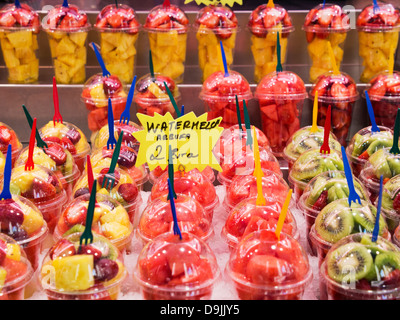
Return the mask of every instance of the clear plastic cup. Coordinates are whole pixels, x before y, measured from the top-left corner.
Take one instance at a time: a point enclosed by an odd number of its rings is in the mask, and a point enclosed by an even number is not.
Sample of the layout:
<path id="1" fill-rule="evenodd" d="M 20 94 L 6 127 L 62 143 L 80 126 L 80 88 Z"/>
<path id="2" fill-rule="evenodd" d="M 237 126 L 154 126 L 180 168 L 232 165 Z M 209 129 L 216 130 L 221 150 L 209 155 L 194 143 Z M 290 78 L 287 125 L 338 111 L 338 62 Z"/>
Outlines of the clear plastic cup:
<path id="1" fill-rule="evenodd" d="M 147 204 L 142 213 L 140 219 L 139 224 L 136 230 L 136 234 L 141 241 L 145 244 L 162 234 L 169 232 L 173 233 L 174 222 L 170 202 L 167 198 L 169 196 L 165 195 L 157 198 Z M 194 234 L 206 242 L 213 233 L 212 221 L 204 208 L 198 201 L 191 197 L 183 194 L 177 194 L 177 198 L 174 199 L 178 224 L 181 232 L 186 232 Z"/>
<path id="2" fill-rule="evenodd" d="M 318 113 L 317 124 L 324 127 L 325 123 L 326 115 L 329 105 L 331 106 L 331 128 L 341 145 L 346 146 L 352 120 L 353 109 L 355 104 L 359 97 L 355 82 L 348 74 L 341 72 L 337 75 L 332 72 L 328 72 L 328 73 L 321 75 L 311 89 L 309 94 L 310 100 L 314 101 L 315 94 L 318 90 Z"/>
<path id="3" fill-rule="evenodd" d="M 271 198 L 267 199 L 265 205 L 256 205 L 256 197 L 252 197 L 243 200 L 231 210 L 223 228 L 222 229 L 222 236 L 232 252 L 238 245 L 241 240 L 253 232 L 266 229 L 266 230 L 275 231 L 282 208 L 283 201 L 276 200 Z M 286 215 L 282 229 L 282 232 L 292 237 L 297 240 L 299 240 L 300 236 L 296 221 L 290 210 L 289 210 Z"/>
<path id="4" fill-rule="evenodd" d="M 66 7 L 59 5 L 52 7 L 47 13 L 43 20 L 42 25 L 43 30 L 47 33 L 56 80 L 58 84 L 81 84 L 85 82 L 86 78 L 86 73 L 87 51 L 86 42 L 89 30 L 91 29 L 91 25 L 86 14 L 75 5 L 70 4 Z"/>
<path id="5" fill-rule="evenodd" d="M 304 101 L 308 97 L 304 83 L 298 75 L 292 72 L 286 71 L 278 72 L 274 71 L 263 78 L 257 86 L 254 99 L 258 100 L 260 111 L 262 126 L 262 130 L 269 140 L 272 151 L 276 157 L 283 157 L 283 151 L 289 139 L 296 131 L 300 129 L 300 123 Z"/>
<path id="6" fill-rule="evenodd" d="M 378 2 L 378 8 L 374 10 L 374 5 L 372 4 L 366 6 L 357 17 L 356 27 L 357 27 L 359 43 L 359 54 L 362 61 L 363 68 L 360 78 L 361 81 L 367 83 L 376 75 L 381 72 L 389 69 L 389 63 L 391 52 L 391 46 L 396 51 L 398 44 L 400 25 L 400 11 L 392 4 L 388 3 Z"/>
<path id="7" fill-rule="evenodd" d="M 352 173 L 357 177 L 358 177 L 365 164 L 370 156 L 378 150 L 387 147 L 391 147 L 393 143 L 393 131 L 386 127 L 382 126 L 378 126 L 380 132 L 371 132 L 372 127 L 368 126 L 359 130 L 353 137 L 350 142 L 346 149 L 346 154 L 352 169 Z"/>
<path id="8" fill-rule="evenodd" d="M 199 65 L 202 72 L 202 76 L 201 81 L 203 82 L 212 74 L 218 71 L 224 70 L 224 67 L 222 57 L 220 50 L 220 42 L 222 42 L 228 68 L 233 62 L 235 45 L 237 32 L 239 31 L 238 22 L 237 18 L 234 12 L 228 7 L 220 5 L 212 5 L 202 8 L 198 13 L 194 25 L 198 42 L 198 47 Z"/>
<path id="9" fill-rule="evenodd" d="M 19 138 L 15 132 L 11 127 L 4 123 L 0 122 L 0 150 L 1 152 L 4 156 L 4 158 L 7 154 L 8 145 L 11 144 L 12 154 L 11 152 L 12 166 L 14 167 L 16 159 L 17 159 L 23 147 L 22 143 L 21 143 Z"/>
<path id="10" fill-rule="evenodd" d="M 147 31 L 153 62 L 154 72 L 164 75 L 172 79 L 177 83 L 182 83 L 184 77 L 186 54 L 187 33 L 189 26 L 189 20 L 184 11 L 176 5 L 171 4 L 169 5 L 158 5 L 150 10 L 147 16 L 144 26 L 144 30 Z"/>
<path id="11" fill-rule="evenodd" d="M 107 195 L 98 193 L 96 196 L 96 202 L 95 211 L 92 224 L 92 231 L 106 238 L 123 254 L 130 251 L 131 247 L 131 241 L 133 237 L 134 231 L 133 225 L 130 221 L 128 213 L 119 202 Z M 70 234 L 84 231 L 88 206 L 89 204 L 90 194 L 87 193 L 74 199 L 65 208 L 59 219 L 54 231 L 53 237 L 56 242 Z"/>
<path id="12" fill-rule="evenodd" d="M 383 71 L 371 79 L 367 86 L 367 90 L 374 112 L 375 120 L 378 125 L 385 126 L 393 130 L 398 109 L 400 106 L 400 72 L 396 71 L 390 73 L 387 71 Z M 365 91 L 362 94 L 365 99 Z"/>
<path id="13" fill-rule="evenodd" d="M 382 195 L 382 205 L 381 209 L 386 219 L 388 226 L 389 230 L 393 236 L 393 240 L 396 236 L 398 239 L 398 235 L 396 235 L 397 229 L 400 223 L 400 211 L 399 202 L 400 198 L 399 194 L 400 182 L 400 176 L 396 175 L 390 179 L 386 182 L 383 188 Z"/>
<path id="14" fill-rule="evenodd" d="M 92 76 L 87 80 L 83 87 L 81 98 L 89 112 L 88 115 L 88 126 L 91 131 L 94 132 L 98 131 L 108 123 L 108 100 L 111 99 L 114 120 L 119 120 L 123 111 L 125 110 L 127 98 L 127 94 L 126 85 L 116 75 L 105 76 L 101 73 Z"/>
<path id="15" fill-rule="evenodd" d="M 40 30 L 40 25 L 39 14 L 26 4 L 20 4 L 20 7 L 13 4 L 6 4 L 0 11 L 0 42 L 3 56 L 8 72 L 8 81 L 11 83 L 21 83 L 23 84 L 37 82 L 39 75 L 39 61 L 37 52 L 39 47 L 37 37 Z"/>
<path id="16" fill-rule="evenodd" d="M 176 102 L 179 106 L 180 95 L 179 90 L 174 80 L 162 74 L 155 74 L 153 79 L 150 74 L 146 74 L 138 80 L 135 89 L 134 98 L 137 108 L 137 112 L 152 116 L 156 113 L 164 116 L 168 111 L 172 116 L 176 116 L 176 111 L 170 99 L 164 83 L 166 83 Z"/>
<path id="17" fill-rule="evenodd" d="M 339 70 L 343 57 L 344 50 L 343 49 L 347 34 L 350 28 L 349 18 L 339 5 L 333 4 L 326 3 L 320 4 L 309 11 L 305 19 L 303 26 L 306 35 L 307 43 L 307 48 L 311 62 L 309 72 L 310 82 L 314 83 L 319 76 L 330 71 L 333 71 L 333 67 L 329 47 L 329 42 L 334 54 L 337 67 Z"/>
<path id="18" fill-rule="evenodd" d="M 115 246 L 108 240 L 100 235 L 94 234 L 92 243 L 80 246 L 80 238 L 83 232 L 79 232 L 71 234 L 55 243 L 48 252 L 43 260 L 39 277 L 41 284 L 43 290 L 49 300 L 117 300 L 121 291 L 121 287 L 128 273 L 124 264 L 123 256 Z"/>
<path id="19" fill-rule="evenodd" d="M 278 5 L 271 7 L 266 4 L 262 4 L 252 11 L 249 18 L 248 27 L 251 33 L 251 49 L 255 63 L 254 80 L 257 84 L 266 75 L 276 70 L 277 60 L 277 34 L 279 31 L 281 54 L 281 63 L 283 67 L 286 63 L 288 38 L 290 34 L 295 29 L 290 16 L 284 8 Z"/>
<path id="20" fill-rule="evenodd" d="M 361 233 L 368 233 L 372 234 L 375 225 L 377 210 L 375 206 L 366 200 L 361 200 L 361 204 L 353 202 L 349 207 L 348 198 L 343 198 L 334 201 L 325 206 L 316 217 L 315 222 L 310 231 L 309 236 L 317 252 L 319 265 L 324 261 L 329 250 L 333 245 L 342 239 L 352 234 Z M 386 239 L 390 240 L 391 236 L 388 229 L 384 216 L 380 214 L 379 221 L 379 235 Z"/>
<path id="21" fill-rule="evenodd" d="M 301 300 L 305 290 L 312 280 L 312 273 L 307 254 L 298 242 L 290 236 L 283 233 L 280 234 L 280 239 L 278 240 L 274 231 L 264 229 L 250 234 L 243 238 L 231 254 L 225 270 L 227 277 L 231 279 L 240 300 Z"/>
<path id="22" fill-rule="evenodd" d="M 199 97 L 204 103 L 205 111 L 208 115 L 208 120 L 220 117 L 222 117 L 222 120 L 219 126 L 226 128 L 238 123 L 237 115 L 236 98 L 237 96 L 242 120 L 244 118 L 243 99 L 248 107 L 252 95 L 249 84 L 243 75 L 230 69 L 228 77 L 223 71 L 217 71 L 206 78 L 203 84 Z"/>
<path id="23" fill-rule="evenodd" d="M 154 170 L 150 171 L 149 175 L 149 179 L 150 183 L 154 185 L 159 178 L 166 172 L 168 171 L 168 165 L 165 169 L 161 169 L 161 167 L 157 166 Z M 213 168 L 209 166 L 207 166 L 201 172 L 205 177 L 209 179 L 212 184 L 215 180 L 215 173 Z M 192 169 L 195 170 L 199 170 L 197 169 Z"/>
<path id="24" fill-rule="evenodd" d="M 27 258 L 25 252 L 17 242 L 12 238 L 0 232 L 0 300 L 24 300 L 25 294 L 25 289 L 29 284 L 33 278 L 34 274 L 31 264 Z"/>
<path id="25" fill-rule="evenodd" d="M 210 247 L 200 238 L 188 232 L 182 232 L 182 240 L 179 236 L 172 233 L 164 233 L 156 237 L 143 248 L 139 255 L 138 260 L 133 272 L 134 278 L 139 285 L 142 296 L 146 300 L 209 300 L 212 295 L 214 285 L 220 274 L 218 264 L 215 256 Z"/>
<path id="26" fill-rule="evenodd" d="M 400 271 L 397 262 L 400 257 L 399 248 L 387 240 L 379 236 L 375 242 L 372 241 L 372 235 L 367 233 L 357 233 L 346 237 L 335 244 L 329 251 L 325 260 L 320 267 L 320 295 L 322 300 L 399 300 L 400 294 L 399 280 L 398 275 Z"/>
<path id="27" fill-rule="evenodd" d="M 118 4 L 118 6 L 111 4 L 104 7 L 98 15 L 94 27 L 99 34 L 100 38 L 100 53 L 107 69 L 110 73 L 115 75 L 126 83 L 131 83 L 133 79 L 135 67 L 137 51 L 136 46 L 140 28 L 140 24 L 137 19 L 135 10 L 129 6 L 124 4 Z"/>
<path id="28" fill-rule="evenodd" d="M 392 240 L 394 244 L 398 247 L 400 247 L 400 227 L 398 226 L 397 226 L 392 236 Z"/>

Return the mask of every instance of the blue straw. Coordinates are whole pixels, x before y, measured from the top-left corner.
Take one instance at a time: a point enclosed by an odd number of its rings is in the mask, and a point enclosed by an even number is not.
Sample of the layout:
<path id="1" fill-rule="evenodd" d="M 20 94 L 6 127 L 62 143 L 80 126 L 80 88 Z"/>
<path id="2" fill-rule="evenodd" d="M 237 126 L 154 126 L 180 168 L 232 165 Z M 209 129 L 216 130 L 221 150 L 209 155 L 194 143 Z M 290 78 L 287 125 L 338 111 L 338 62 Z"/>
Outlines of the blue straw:
<path id="1" fill-rule="evenodd" d="M 222 58 L 224 67 L 224 77 L 228 77 L 229 75 L 228 68 L 227 64 L 226 57 L 223 46 L 222 41 L 220 41 L 220 45 Z"/>
<path id="2" fill-rule="evenodd" d="M 372 235 L 372 239 L 370 239 L 374 242 L 376 242 L 379 234 L 379 225 L 380 215 L 382 203 L 383 184 L 383 177 L 381 174 L 380 179 L 380 187 L 378 200 L 377 209 L 376 219 Z"/>
<path id="3" fill-rule="evenodd" d="M 378 0 L 373 0 L 373 13 L 376 14 L 379 10 L 380 9 L 378 4 L 377 1 Z"/>
<path id="4" fill-rule="evenodd" d="M 365 94 L 367 106 L 368 111 L 370 120 L 371 122 L 371 132 L 374 133 L 380 132 L 380 130 L 376 123 L 373 109 L 369 96 L 367 90 L 365 90 Z"/>
<path id="5" fill-rule="evenodd" d="M 91 45 L 96 55 L 96 57 L 101 68 L 102 69 L 103 77 L 107 77 L 111 75 L 109 71 L 107 70 L 101 55 L 97 48 L 96 44 L 93 42 L 92 41 Z"/>
<path id="6" fill-rule="evenodd" d="M 169 178 L 168 177 L 168 182 L 169 198 L 170 204 L 174 222 L 174 225 L 173 230 L 175 235 L 179 235 L 180 239 L 182 239 L 182 235 L 178 225 L 178 222 L 176 214 L 176 208 L 175 206 L 173 193 L 171 183 Z"/>

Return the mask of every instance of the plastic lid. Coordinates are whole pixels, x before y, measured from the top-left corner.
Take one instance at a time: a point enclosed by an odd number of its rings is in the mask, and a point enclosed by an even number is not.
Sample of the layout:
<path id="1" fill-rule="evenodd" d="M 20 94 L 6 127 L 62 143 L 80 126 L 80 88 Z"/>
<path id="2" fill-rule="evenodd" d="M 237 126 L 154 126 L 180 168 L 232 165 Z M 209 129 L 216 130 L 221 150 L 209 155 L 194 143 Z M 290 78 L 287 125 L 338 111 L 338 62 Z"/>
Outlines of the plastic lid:
<path id="1" fill-rule="evenodd" d="M 13 158 L 17 156 L 20 152 L 22 150 L 23 146 L 14 130 L 9 126 L 7 124 L 0 122 L 0 150 L 5 156 L 7 153 L 8 145 L 11 144 L 12 150 L 12 156 Z"/>
<path id="2" fill-rule="evenodd" d="M 176 5 L 170 4 L 169 6 L 159 5 L 151 9 L 147 17 L 144 25 L 144 29 L 148 31 L 167 32 L 172 30 L 176 30 L 179 32 L 186 32 L 188 28 L 189 24 L 189 20 L 187 16 L 183 10 Z"/>
<path id="3" fill-rule="evenodd" d="M 35 11 L 28 5 L 23 3 L 18 7 L 14 4 L 6 4 L 0 11 L 0 29 L 5 31 L 20 30 L 22 29 L 31 30 L 35 32 L 39 32 L 40 28 L 40 23 L 39 14 Z"/>
<path id="4" fill-rule="evenodd" d="M 388 3 L 378 2 L 378 8 L 374 10 L 374 6 L 375 5 L 371 4 L 365 7 L 358 16 L 356 24 L 359 31 L 373 32 L 376 31 L 385 31 L 398 30 L 400 27 L 400 13 L 399 9 L 393 6 L 393 4 Z"/>
<path id="5" fill-rule="evenodd" d="M 270 7 L 266 4 L 262 4 L 252 11 L 249 18 L 248 26 L 250 30 L 254 35 L 263 37 L 269 32 L 273 32 L 288 33 L 294 31 L 294 27 L 292 23 L 291 17 L 285 9 L 279 5 L 274 5 L 274 7 Z"/>
<path id="6" fill-rule="evenodd" d="M 303 25 L 303 29 L 307 32 L 325 33 L 326 32 L 345 32 L 350 30 L 350 26 L 347 15 L 343 12 L 342 8 L 338 5 L 326 3 L 324 4 L 320 4 L 309 11 L 306 17 Z"/>
<path id="7" fill-rule="evenodd" d="M 207 240 L 212 233 L 212 224 L 208 214 L 200 203 L 192 197 L 181 194 L 177 194 L 177 199 L 174 199 L 178 224 L 181 231 L 191 233 L 197 236 L 203 240 Z M 173 227 L 174 223 L 169 200 L 167 200 L 167 196 L 165 195 L 157 198 L 149 203 L 143 211 L 138 226 L 137 231 L 140 238 L 146 242 L 153 239 L 157 236 L 168 232 L 173 233 Z"/>
<path id="8" fill-rule="evenodd" d="M 91 26 L 87 16 L 85 12 L 81 10 L 75 5 L 69 4 L 67 8 L 62 5 L 57 5 L 50 9 L 47 14 L 44 18 L 42 24 L 43 30 L 48 31 L 81 32 L 88 31 Z"/>
<path id="9" fill-rule="evenodd" d="M 173 79 L 158 73 L 155 73 L 153 79 L 150 73 L 143 76 L 137 81 L 134 96 L 134 100 L 143 103 L 155 104 L 160 103 L 171 102 L 167 92 L 165 88 L 164 82 L 166 83 L 170 91 L 175 99 L 179 99 L 180 95 L 178 87 Z M 172 108 L 171 113 L 175 112 Z"/>
<path id="10" fill-rule="evenodd" d="M 388 70 L 380 73 L 371 79 L 368 85 L 367 92 L 368 90 L 368 95 L 371 100 L 376 100 L 380 101 L 382 99 L 389 99 L 395 98 L 397 102 L 400 97 L 400 71 L 394 71 L 391 75 Z M 363 92 L 363 97 L 365 97 L 365 92 Z"/>
<path id="11" fill-rule="evenodd" d="M 400 175 L 397 175 L 387 181 L 384 185 L 382 193 L 382 208 L 385 212 L 385 216 L 397 218 L 397 221 L 400 216 L 400 193 L 399 195 L 400 187 Z"/>
<path id="12" fill-rule="evenodd" d="M 209 32 L 210 29 L 218 36 L 223 39 L 229 38 L 233 32 L 238 31 L 238 22 L 237 18 L 235 14 L 229 7 L 220 5 L 209 5 L 211 6 L 206 6 L 199 10 L 195 21 L 194 26 L 198 31 L 203 32 Z"/>
<path id="13" fill-rule="evenodd" d="M 240 103 L 241 103 L 243 99 L 247 101 L 252 98 L 252 95 L 248 81 L 244 77 L 243 75 L 235 71 L 231 70 L 229 72 L 229 76 L 225 77 L 224 72 L 220 71 L 215 72 L 208 77 L 203 83 L 199 98 L 205 101 L 216 102 L 220 101 L 225 102 L 232 102 L 236 103 L 236 95 Z"/>
<path id="14" fill-rule="evenodd" d="M 128 31 L 131 33 L 137 33 L 140 27 L 140 23 L 137 20 L 136 14 L 135 10 L 131 7 L 127 5 L 123 4 L 118 4 L 118 8 L 115 4 L 111 4 L 104 7 L 98 15 L 96 19 L 95 28 L 101 31 Z"/>

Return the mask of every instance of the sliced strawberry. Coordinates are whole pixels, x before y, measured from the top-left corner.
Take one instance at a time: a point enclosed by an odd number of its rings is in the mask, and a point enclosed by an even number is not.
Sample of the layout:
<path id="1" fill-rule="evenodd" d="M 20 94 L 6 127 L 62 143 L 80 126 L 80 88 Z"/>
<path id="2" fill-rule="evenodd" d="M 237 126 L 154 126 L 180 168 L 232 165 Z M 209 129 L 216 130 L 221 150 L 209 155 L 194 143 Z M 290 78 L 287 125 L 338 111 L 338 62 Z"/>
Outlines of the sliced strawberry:
<path id="1" fill-rule="evenodd" d="M 55 143 L 50 143 L 52 144 L 48 144 L 48 148 L 45 148 L 45 152 L 51 159 L 55 161 L 57 166 L 64 165 L 67 159 L 67 155 L 63 147 L 62 146 Z"/>
<path id="2" fill-rule="evenodd" d="M 322 210 L 328 203 L 328 191 L 326 190 L 324 190 L 314 204 L 313 203 L 312 209 L 318 211 Z"/>
<path id="3" fill-rule="evenodd" d="M 60 141 L 60 145 L 71 153 L 71 155 L 75 155 L 77 153 L 76 149 L 74 145 L 69 138 L 65 137 L 63 137 Z"/>

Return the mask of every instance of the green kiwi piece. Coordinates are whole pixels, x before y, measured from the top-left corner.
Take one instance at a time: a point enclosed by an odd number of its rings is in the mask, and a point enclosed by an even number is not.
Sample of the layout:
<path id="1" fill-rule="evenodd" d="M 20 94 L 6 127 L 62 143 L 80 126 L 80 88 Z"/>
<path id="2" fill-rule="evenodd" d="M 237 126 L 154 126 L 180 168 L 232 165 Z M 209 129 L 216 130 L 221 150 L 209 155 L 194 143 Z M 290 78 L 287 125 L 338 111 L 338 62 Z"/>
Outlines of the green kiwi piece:
<path id="1" fill-rule="evenodd" d="M 352 152 L 352 156 L 357 157 L 361 154 L 367 149 L 368 145 L 367 141 L 365 141 L 363 136 L 358 133 L 357 132 L 354 136 L 354 143 Z"/>
<path id="2" fill-rule="evenodd" d="M 400 270 L 400 253 L 398 252 L 386 251 L 388 252 L 383 252 L 376 255 L 375 260 L 375 265 L 380 277 L 382 278 L 386 276 L 392 271 L 396 269 Z"/>
<path id="3" fill-rule="evenodd" d="M 391 177 L 395 176 L 399 174 L 400 174 L 400 158 L 396 156 L 392 156 L 394 157 L 388 157 L 387 160 L 389 166 L 391 171 Z"/>
<path id="4" fill-rule="evenodd" d="M 387 158 L 385 154 L 385 149 L 380 149 L 369 157 L 369 161 L 372 165 L 373 166 L 376 177 L 384 176 L 382 177 L 384 178 L 391 178 L 392 176 L 392 172 L 387 161 Z"/>
<path id="5" fill-rule="evenodd" d="M 304 138 L 306 139 L 302 139 L 300 143 L 298 143 L 295 149 L 295 151 L 299 154 L 301 154 L 311 149 L 318 148 L 322 145 L 323 141 L 323 136 L 319 136 L 313 135 L 315 136 Z"/>
<path id="6" fill-rule="evenodd" d="M 72 226 L 69 230 L 65 232 L 62 236 L 65 237 L 69 235 L 74 233 L 83 232 L 85 228 L 86 227 L 80 224 L 75 224 L 77 225 Z"/>
<path id="7" fill-rule="evenodd" d="M 392 243 L 379 237 L 377 238 L 376 242 L 373 242 L 371 238 L 373 236 L 370 234 L 364 234 L 361 239 L 360 242 L 362 244 L 370 251 L 371 255 L 375 258 L 375 256 L 383 252 L 397 251 L 398 250 L 396 246 Z"/>
<path id="8" fill-rule="evenodd" d="M 291 176 L 295 179 L 299 181 L 309 182 L 313 177 L 314 177 L 323 172 L 323 168 L 321 165 L 321 160 L 317 158 L 314 158 L 309 161 L 306 166 L 299 163 L 297 167 L 295 162 L 295 164 L 291 171 Z"/>
<path id="9" fill-rule="evenodd" d="M 307 196 L 306 202 L 308 206 L 312 206 L 317 200 L 320 196 L 323 191 L 328 189 L 329 187 L 329 180 L 322 176 L 318 176 L 315 180 L 315 181 L 310 192 L 308 198 Z"/>
<path id="10" fill-rule="evenodd" d="M 368 154 L 371 155 L 378 151 L 379 150 L 384 148 L 391 147 L 393 142 L 392 143 L 392 139 L 386 138 L 382 138 L 380 139 L 376 139 L 371 143 L 370 144 L 367 149 Z"/>
<path id="11" fill-rule="evenodd" d="M 355 229 L 358 229 L 357 232 L 365 232 L 372 233 L 375 225 L 376 219 L 377 210 L 374 206 L 370 205 L 360 205 L 353 202 L 351 206 L 351 210 L 355 223 Z M 382 235 L 383 230 L 387 227 L 384 217 L 380 214 L 379 221 L 379 235 Z"/>

